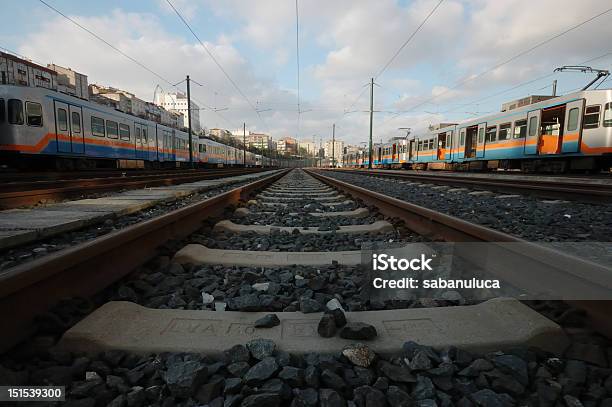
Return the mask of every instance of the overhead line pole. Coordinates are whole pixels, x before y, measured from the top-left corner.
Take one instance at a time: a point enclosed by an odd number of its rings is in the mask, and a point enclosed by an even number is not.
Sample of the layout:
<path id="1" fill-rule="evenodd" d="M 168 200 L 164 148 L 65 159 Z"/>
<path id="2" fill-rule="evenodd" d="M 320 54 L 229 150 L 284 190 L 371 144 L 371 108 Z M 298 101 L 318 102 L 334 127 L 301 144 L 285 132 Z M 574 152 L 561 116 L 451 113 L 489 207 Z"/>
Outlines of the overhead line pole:
<path id="1" fill-rule="evenodd" d="M 193 153 L 192 136 L 192 132 L 191 109 L 190 86 L 190 78 L 188 74 L 186 77 L 187 99 L 187 109 L 188 123 L 189 145 L 189 159 L 190 165 L 193 169 L 194 164 L 193 161 Z"/>
<path id="2" fill-rule="evenodd" d="M 369 151 L 368 168 L 372 170 L 373 154 L 373 147 L 372 143 L 373 135 L 373 112 L 374 90 L 374 78 L 371 78 L 370 101 L 370 111 L 369 134 Z"/>
<path id="3" fill-rule="evenodd" d="M 243 167 L 246 167 L 246 123 L 243 123 Z"/>
<path id="4" fill-rule="evenodd" d="M 332 168 L 335 168 L 335 124 L 334 122 L 332 129 Z"/>

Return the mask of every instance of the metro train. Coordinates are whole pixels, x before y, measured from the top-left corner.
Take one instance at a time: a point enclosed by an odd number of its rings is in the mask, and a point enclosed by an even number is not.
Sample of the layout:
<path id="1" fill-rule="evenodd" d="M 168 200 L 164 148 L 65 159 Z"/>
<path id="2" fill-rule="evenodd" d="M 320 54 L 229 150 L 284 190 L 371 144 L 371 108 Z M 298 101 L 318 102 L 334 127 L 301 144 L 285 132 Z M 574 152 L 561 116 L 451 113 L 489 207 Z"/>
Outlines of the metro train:
<path id="1" fill-rule="evenodd" d="M 186 166 L 189 162 L 189 137 L 187 132 L 115 110 L 109 107 L 49 89 L 8 85 L 0 85 L 0 164 L 24 168 L 39 164 L 52 165 L 58 169 L 64 169 L 117 166 L 123 168 Z M 244 150 L 208 139 L 192 135 L 193 149 L 193 161 L 199 166 L 288 166 L 287 160 L 271 159 L 249 152 L 245 154 Z"/>
<path id="2" fill-rule="evenodd" d="M 518 169 L 525 171 L 562 172 L 568 170 L 606 170 L 612 168 L 612 89 L 582 91 L 560 96 L 499 113 L 467 120 L 423 133 L 373 146 L 373 166 L 379 168 L 446 169 L 457 170 Z M 369 162 L 367 149 L 348 152 L 343 158 L 343 165 L 350 167 L 367 167 Z"/>

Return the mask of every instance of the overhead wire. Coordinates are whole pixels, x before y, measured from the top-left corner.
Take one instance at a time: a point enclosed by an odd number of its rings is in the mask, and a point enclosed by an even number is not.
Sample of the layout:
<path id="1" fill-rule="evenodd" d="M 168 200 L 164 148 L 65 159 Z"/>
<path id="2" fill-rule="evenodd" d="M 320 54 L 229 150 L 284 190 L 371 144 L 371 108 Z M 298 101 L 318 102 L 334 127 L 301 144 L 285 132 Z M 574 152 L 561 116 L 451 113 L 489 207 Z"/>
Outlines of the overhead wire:
<path id="1" fill-rule="evenodd" d="M 40 0 L 38 1 L 48 8 L 64 18 L 82 30 L 86 32 L 118 53 L 124 57 L 169 85 L 178 90 L 184 91 L 178 88 L 176 84 L 171 81 L 128 54 L 121 50 L 105 39 L 90 29 L 78 22 L 44 0 Z M 198 105 L 208 107 L 204 103 L 192 97 L 192 100 Z M 231 123 L 212 108 L 210 110 L 214 112 L 231 125 Z M 9 50 L 6 50 L 17 55 L 20 55 Z"/>
<path id="2" fill-rule="evenodd" d="M 166 0 L 175 13 L 203 48 L 215 64 L 221 71 L 227 79 L 241 96 L 248 104 L 256 114 L 266 128 L 267 126 L 259 111 L 257 110 L 255 106 L 242 90 L 225 69 L 222 65 L 215 57 L 206 45 L 199 37 L 195 32 L 191 26 L 170 0 Z"/>
<path id="3" fill-rule="evenodd" d="M 428 99 L 413 106 L 405 112 L 409 112 L 442 96 L 447 93 L 460 87 L 467 83 L 482 77 L 487 74 L 523 56 L 573 31 L 594 20 L 607 14 L 612 11 L 612 7 L 601 12 L 568 28 L 563 31 L 536 44 L 498 63 L 475 75 L 470 76 L 463 80 Z M 400 116 L 400 115 L 383 121 L 380 125 L 381 125 Z"/>
<path id="4" fill-rule="evenodd" d="M 445 0 L 440 0 L 433 8 L 429 13 L 416 28 L 383 67 L 379 71 L 374 77 L 375 80 L 382 75 L 395 59 L 402 51 L 412 40 L 421 29 L 427 22 L 430 18 L 436 11 Z"/>
<path id="5" fill-rule="evenodd" d="M 381 76 L 388 68 L 402 51 L 413 39 L 416 35 L 433 15 L 444 1 L 445 0 L 439 0 L 438 2 L 421 22 L 385 64 L 373 77 L 375 80 Z M 357 102 L 363 95 L 367 89 L 365 87 L 349 107 L 346 111 L 350 111 Z M 343 120 L 346 116 L 346 112 L 339 120 Z"/>

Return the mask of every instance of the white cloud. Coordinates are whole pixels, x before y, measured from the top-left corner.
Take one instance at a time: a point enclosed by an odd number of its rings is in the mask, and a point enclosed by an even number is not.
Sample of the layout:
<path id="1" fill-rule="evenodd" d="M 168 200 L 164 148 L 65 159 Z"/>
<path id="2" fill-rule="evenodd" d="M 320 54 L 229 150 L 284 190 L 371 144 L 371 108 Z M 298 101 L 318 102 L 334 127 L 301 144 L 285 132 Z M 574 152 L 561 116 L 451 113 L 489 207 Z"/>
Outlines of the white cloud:
<path id="1" fill-rule="evenodd" d="M 378 80 L 383 87 L 375 89 L 376 110 L 401 111 L 435 98 L 411 112 L 390 121 L 383 112 L 375 115 L 375 137 L 397 135 L 399 126 L 424 128 L 435 120 L 447 120 L 440 112 L 500 89 L 551 72 L 556 66 L 576 63 L 609 50 L 611 13 L 483 76 L 479 73 L 593 15 L 607 7 L 601 0 L 583 0 L 578 7 L 573 0 L 446 0 Z M 80 22 L 172 82 L 178 82 L 188 73 L 205 87 L 193 87 L 194 98 L 210 106 L 229 107 L 222 114 L 227 121 L 210 112 L 202 112 L 202 121 L 207 125 L 231 127 L 246 121 L 252 129 L 269 131 L 276 137 L 297 133 L 297 117 L 295 72 L 295 2 L 286 0 L 261 0 L 255 1 L 171 0 L 190 22 L 207 11 L 215 18 L 230 22 L 228 32 L 220 31 L 206 44 L 252 102 L 262 111 L 263 123 L 189 34 L 181 32 L 183 37 L 167 31 L 158 17 L 153 14 L 112 11 L 108 16 L 74 17 Z M 327 139 L 333 122 L 338 122 L 338 137 L 353 142 L 364 140 L 368 137 L 368 114 L 361 111 L 369 109 L 369 90 L 363 87 L 383 66 L 435 5 L 438 0 L 415 0 L 404 6 L 393 0 L 300 0 L 300 37 L 302 52 L 301 88 L 303 113 L 300 117 L 300 135 L 322 134 Z M 88 75 L 91 82 L 99 82 L 131 90 L 144 99 L 151 100 L 156 82 L 166 89 L 170 87 L 60 17 L 41 24 L 37 31 L 25 36 L 19 51 L 35 59 L 69 66 Z M 492 98 L 485 107 L 461 107 L 461 111 L 497 109 L 500 100 Z M 165 0 L 159 0 L 158 7 L 168 19 L 175 17 Z M 260 55 L 265 60 L 248 60 L 245 55 Z M 454 89 L 454 85 L 470 78 L 476 78 Z M 344 108 L 358 111 L 345 116 Z"/>

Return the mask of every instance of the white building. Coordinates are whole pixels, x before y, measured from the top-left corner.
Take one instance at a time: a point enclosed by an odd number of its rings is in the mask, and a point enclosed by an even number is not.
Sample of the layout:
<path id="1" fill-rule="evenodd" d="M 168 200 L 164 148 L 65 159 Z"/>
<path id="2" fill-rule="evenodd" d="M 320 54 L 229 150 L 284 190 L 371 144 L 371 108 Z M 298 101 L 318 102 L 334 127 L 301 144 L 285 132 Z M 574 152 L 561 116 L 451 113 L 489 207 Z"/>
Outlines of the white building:
<path id="1" fill-rule="evenodd" d="M 335 160 L 336 165 L 342 164 L 342 158 L 343 154 L 344 142 L 339 140 L 335 140 L 333 144 L 331 140 L 325 141 L 324 150 L 324 154 L 326 158 L 332 158 L 332 153 Z"/>
<path id="2" fill-rule="evenodd" d="M 181 113 L 169 111 L 158 105 L 140 99 L 131 93 L 117 88 L 103 86 L 92 83 L 89 87 L 89 95 L 91 100 L 97 103 L 109 106 L 120 111 L 145 119 L 154 121 L 161 124 L 179 129 L 183 127 L 184 118 Z"/>
<path id="3" fill-rule="evenodd" d="M 299 150 L 303 150 L 307 156 L 316 156 L 318 149 L 316 142 L 314 140 L 310 141 L 308 140 L 304 140 L 306 141 L 300 141 L 299 144 Z"/>
<path id="4" fill-rule="evenodd" d="M 184 118 L 184 127 L 188 128 L 188 107 L 186 95 L 180 92 L 170 93 L 163 92 L 156 95 L 155 105 L 156 104 L 163 107 L 168 110 L 183 114 Z M 199 106 L 192 100 L 191 103 L 191 110 L 192 114 L 191 117 L 192 131 L 198 134 L 201 130 Z"/>

